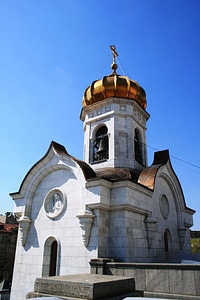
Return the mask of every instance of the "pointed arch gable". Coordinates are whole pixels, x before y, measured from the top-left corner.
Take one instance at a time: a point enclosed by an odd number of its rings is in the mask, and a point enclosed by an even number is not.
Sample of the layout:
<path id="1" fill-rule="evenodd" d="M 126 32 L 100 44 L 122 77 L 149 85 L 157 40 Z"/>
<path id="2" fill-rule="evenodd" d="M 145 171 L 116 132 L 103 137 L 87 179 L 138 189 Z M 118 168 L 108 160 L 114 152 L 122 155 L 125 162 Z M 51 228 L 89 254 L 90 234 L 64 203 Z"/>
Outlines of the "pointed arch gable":
<path id="1" fill-rule="evenodd" d="M 190 214 L 194 214 L 195 212 L 196 211 L 192 209 L 188 207 L 187 207 L 184 195 L 181 184 L 173 168 L 170 160 L 169 160 L 167 165 L 166 163 L 166 167 L 169 173 L 172 178 L 172 182 L 176 183 L 176 186 L 178 190 L 178 193 L 182 195 L 183 203 L 183 208 L 182 206 L 183 210 L 184 210 L 190 213 Z"/>
<path id="2" fill-rule="evenodd" d="M 21 184 L 18 192 L 11 193 L 9 194 L 14 200 L 17 199 L 24 197 L 28 187 L 33 180 L 34 177 L 38 177 L 44 172 L 44 173 L 49 172 L 49 173 L 57 169 L 62 168 L 63 168 L 64 164 L 61 163 L 61 156 L 65 161 L 67 157 L 68 159 L 68 166 L 65 164 L 65 168 L 73 172 L 73 168 L 78 164 L 82 171 L 86 179 L 95 178 L 96 176 L 95 172 L 92 169 L 89 165 L 82 161 L 70 155 L 69 155 L 64 146 L 61 145 L 53 141 L 52 141 L 47 152 L 46 153 L 40 160 L 36 162 L 28 172 L 24 178 Z M 51 160 L 53 160 L 54 159 L 53 165 L 49 166 L 49 170 L 47 167 Z M 43 171 L 45 170 L 43 169 L 48 169 L 48 171 Z"/>
<path id="3" fill-rule="evenodd" d="M 153 162 L 151 166 L 146 168 L 141 172 L 137 182 L 143 185 L 152 190 L 154 190 L 156 178 L 158 171 L 162 168 L 160 167 L 166 166 L 168 172 L 173 179 L 173 181 L 176 185 L 179 190 L 179 193 L 182 195 L 184 203 L 185 208 L 188 209 L 186 205 L 181 185 L 179 180 L 174 170 L 173 169 L 170 159 L 169 152 L 168 150 L 162 150 L 164 151 L 155 152 L 154 154 L 154 158 Z M 162 173 L 165 174 L 167 173 Z M 162 175 L 165 176 L 167 175 Z"/>
<path id="4" fill-rule="evenodd" d="M 18 192 L 10 193 L 10 195 L 13 199 L 17 199 L 22 197 L 24 196 L 28 186 L 32 180 L 32 179 L 37 173 L 41 173 L 44 166 L 46 166 L 52 159 L 56 154 L 60 154 L 69 155 L 64 146 L 60 145 L 57 143 L 53 141 L 52 141 L 45 155 L 38 161 L 34 164 L 25 176 L 21 184 Z"/>
<path id="5" fill-rule="evenodd" d="M 166 173 L 164 169 L 160 169 L 159 174 L 156 176 L 163 179 L 167 184 L 173 196 L 175 206 L 177 215 L 177 225 L 180 226 L 183 224 L 183 216 L 182 211 L 184 210 L 185 204 L 184 196 L 179 181 L 175 180 L 174 174 L 169 174 L 173 176 L 168 176 L 170 175 Z M 172 168 L 171 171 L 173 171 Z"/>
<path id="6" fill-rule="evenodd" d="M 77 159 L 69 154 L 63 146 L 58 144 L 59 143 L 52 142 L 47 152 L 44 157 L 37 162 L 29 171 L 26 175 L 20 186 L 19 191 L 15 193 L 11 193 L 10 196 L 15 200 L 16 206 L 16 213 L 19 217 L 23 214 L 28 217 L 30 217 L 33 197 L 36 190 L 38 186 L 46 176 L 51 173 L 61 170 L 68 170 L 73 178 L 83 176 L 83 181 L 97 176 L 89 165 L 82 161 Z M 81 170 L 82 172 L 78 171 Z"/>
<path id="7" fill-rule="evenodd" d="M 188 227 L 192 226 L 192 216 L 195 212 L 195 211 L 187 207 L 181 185 L 176 174 L 173 169 L 171 163 L 168 150 L 160 151 L 154 154 L 154 159 L 153 164 L 149 167 L 144 169 L 141 173 L 138 179 L 138 183 L 139 183 L 148 188 L 154 191 L 157 177 L 163 178 L 168 185 L 173 195 L 174 200 L 177 214 L 178 218 L 178 225 L 181 226 L 185 223 Z"/>
<path id="8" fill-rule="evenodd" d="M 191 216 L 194 212 L 194 211 L 186 206 L 186 204 L 182 188 L 180 182 L 177 177 L 177 176 L 172 167 L 169 159 L 166 164 L 161 165 L 157 168 L 156 173 L 154 179 L 154 185 L 153 189 L 155 192 L 155 187 L 157 182 L 159 178 L 163 180 L 167 185 L 172 194 L 177 216 L 177 226 L 181 228 L 185 223 L 186 221 L 184 220 L 188 219 L 189 223 L 188 224 L 190 228 L 191 224 L 191 221 L 189 216 Z M 158 189 L 160 188 L 159 186 Z"/>
<path id="9" fill-rule="evenodd" d="M 177 176 L 172 167 L 170 160 L 168 160 L 168 162 L 164 165 L 159 167 L 159 168 L 156 174 L 156 181 L 160 178 L 164 180 L 169 188 L 172 194 L 177 216 L 177 228 L 182 228 L 182 226 L 191 227 L 193 222 L 192 219 L 192 215 L 193 215 L 195 211 L 187 207 L 186 204 L 185 199 L 182 188 Z"/>
<path id="10" fill-rule="evenodd" d="M 151 166 L 144 169 L 143 170 L 140 174 L 139 178 L 138 179 L 138 183 L 152 190 L 154 190 L 155 182 L 157 173 L 160 167 L 166 164 L 169 160 L 169 152 L 168 150 L 164 150 L 164 151 L 155 152 L 154 154 L 154 158 L 153 163 Z"/>
<path id="11" fill-rule="evenodd" d="M 45 168 L 35 176 L 30 184 L 27 189 L 25 197 L 26 201 L 25 206 L 26 204 L 25 210 L 24 212 L 26 216 L 30 217 L 31 213 L 33 199 L 35 192 L 40 184 L 50 173 L 62 170 L 65 171 L 69 171 L 68 179 L 70 178 L 74 178 L 75 180 L 76 176 L 74 171 L 71 167 L 70 169 L 69 166 L 62 163 L 62 164 L 53 165 Z M 62 179 L 65 180 L 65 178 Z"/>

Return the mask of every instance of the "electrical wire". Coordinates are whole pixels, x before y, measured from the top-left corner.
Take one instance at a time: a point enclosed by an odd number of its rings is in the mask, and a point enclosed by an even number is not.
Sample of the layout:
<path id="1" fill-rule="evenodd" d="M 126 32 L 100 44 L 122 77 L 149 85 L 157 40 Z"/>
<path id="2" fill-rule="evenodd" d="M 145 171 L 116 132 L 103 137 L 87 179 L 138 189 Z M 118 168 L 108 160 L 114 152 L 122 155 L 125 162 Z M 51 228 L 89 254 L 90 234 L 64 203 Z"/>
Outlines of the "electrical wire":
<path id="1" fill-rule="evenodd" d="M 193 164 L 182 159 L 172 155 L 170 155 L 170 157 L 179 161 L 185 164 L 189 165 L 198 169 L 200 169 L 200 166 Z M 154 150 L 158 151 L 159 150 L 149 145 L 145 145 L 148 147 Z"/>
<path id="2" fill-rule="evenodd" d="M 125 68 L 119 58 L 119 57 L 116 58 L 117 64 L 118 64 L 123 75 L 124 77 L 125 75 L 126 73 L 128 77 L 128 74 Z"/>

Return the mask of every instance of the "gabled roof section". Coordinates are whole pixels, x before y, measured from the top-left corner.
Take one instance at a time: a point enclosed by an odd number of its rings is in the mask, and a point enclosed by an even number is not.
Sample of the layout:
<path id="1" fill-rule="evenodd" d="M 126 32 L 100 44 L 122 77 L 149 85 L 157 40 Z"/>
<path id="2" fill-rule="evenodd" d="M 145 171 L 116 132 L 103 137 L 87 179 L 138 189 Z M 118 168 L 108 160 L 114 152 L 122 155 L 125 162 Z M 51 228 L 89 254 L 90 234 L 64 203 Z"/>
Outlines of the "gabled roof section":
<path id="1" fill-rule="evenodd" d="M 68 153 L 64 146 L 59 144 L 59 143 L 52 141 L 49 149 L 49 151 L 51 147 L 53 147 L 55 151 L 59 154 L 63 155 L 67 155 L 68 156 L 78 164 L 82 170 L 85 178 L 87 180 L 92 178 L 96 178 L 97 177 L 93 169 L 85 162 L 72 156 L 69 154 Z"/>
<path id="2" fill-rule="evenodd" d="M 29 182 L 30 177 L 35 173 L 35 169 L 36 170 L 42 166 L 43 166 L 49 162 L 53 156 L 55 152 L 60 155 L 64 155 L 70 157 L 73 161 L 79 165 L 83 173 L 86 180 L 97 177 L 95 173 L 91 167 L 88 164 L 81 160 L 77 159 L 69 154 L 63 145 L 60 144 L 54 141 L 52 141 L 46 153 L 40 160 L 36 162 L 28 172 L 24 178 L 21 184 L 18 192 L 10 193 L 11 198 L 12 197 L 17 194 L 20 194 L 21 192 L 24 188 L 24 184 L 27 179 Z"/>
<path id="3" fill-rule="evenodd" d="M 166 164 L 167 164 L 168 161 L 170 161 L 169 152 L 168 150 L 165 150 L 157 152 L 154 153 L 154 157 L 153 164 L 149 167 L 145 168 L 141 173 L 138 179 L 138 183 L 152 190 L 154 189 L 156 175 L 160 167 Z"/>
<path id="4" fill-rule="evenodd" d="M 185 208 L 189 214 L 192 214 L 192 216 L 195 212 L 196 211 L 192 209 L 187 207 L 185 201 L 184 195 L 178 178 L 172 167 L 170 159 L 169 150 L 165 150 L 157 152 L 154 153 L 154 157 L 153 164 L 149 167 L 145 168 L 141 173 L 138 180 L 138 183 L 152 190 L 154 190 L 156 177 L 158 171 L 160 167 L 164 166 L 164 165 L 168 164 L 172 171 L 174 175 L 174 179 L 176 178 L 179 188 L 179 190 L 182 195 L 184 203 Z"/>
<path id="5" fill-rule="evenodd" d="M 82 170 L 86 180 L 94 178 L 98 177 L 96 175 L 96 174 L 92 168 L 85 162 L 74 157 L 70 155 L 71 158 L 79 165 Z"/>
<path id="6" fill-rule="evenodd" d="M 72 156 L 69 154 L 68 153 L 64 146 L 56 142 L 52 141 L 50 146 L 49 149 L 49 151 L 51 147 L 53 147 L 55 151 L 59 154 L 63 155 L 67 155 L 68 156 L 78 164 L 82 170 L 85 178 L 86 180 L 88 179 L 95 178 L 97 177 L 93 169 L 85 162 Z"/>
<path id="7" fill-rule="evenodd" d="M 64 146 L 54 141 L 52 141 L 48 150 L 46 154 L 47 155 L 50 150 L 51 147 L 53 147 L 56 152 L 60 154 L 69 155 L 67 151 Z"/>
<path id="8" fill-rule="evenodd" d="M 96 169 L 95 171 L 98 178 L 106 179 L 107 180 L 111 182 L 121 181 L 128 180 L 135 182 L 137 182 L 140 173 L 141 172 L 135 169 L 125 168 L 116 168 L 108 167 L 106 168 Z"/>

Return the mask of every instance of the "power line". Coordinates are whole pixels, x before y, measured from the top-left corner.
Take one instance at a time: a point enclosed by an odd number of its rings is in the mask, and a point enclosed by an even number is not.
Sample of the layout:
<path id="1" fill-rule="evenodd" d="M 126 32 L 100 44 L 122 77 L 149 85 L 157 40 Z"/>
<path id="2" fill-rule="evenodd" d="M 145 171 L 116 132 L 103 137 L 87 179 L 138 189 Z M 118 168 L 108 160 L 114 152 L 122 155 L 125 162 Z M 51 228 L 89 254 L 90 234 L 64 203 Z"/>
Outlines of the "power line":
<path id="1" fill-rule="evenodd" d="M 107 55 L 106 59 L 105 60 L 105 61 L 101 67 L 100 71 L 99 72 L 98 77 L 102 77 L 104 73 L 104 71 L 107 67 L 109 65 L 110 55 Z"/>
<path id="2" fill-rule="evenodd" d="M 172 155 L 170 155 L 171 157 L 184 163 L 196 168 L 200 169 L 200 166 L 198 166 L 196 165 L 181 159 L 176 157 Z"/>
<path id="3" fill-rule="evenodd" d="M 125 68 L 119 58 L 118 56 L 117 58 L 117 62 L 120 68 L 123 75 L 125 76 L 126 73 L 128 77 L 128 74 Z"/>
<path id="4" fill-rule="evenodd" d="M 172 155 L 169 156 L 174 159 L 175 159 L 184 163 L 191 166 L 196 168 L 199 169 L 200 169 L 200 166 L 193 164 L 182 159 Z M 145 145 L 148 147 L 154 150 L 158 151 L 159 150 L 149 145 Z"/>

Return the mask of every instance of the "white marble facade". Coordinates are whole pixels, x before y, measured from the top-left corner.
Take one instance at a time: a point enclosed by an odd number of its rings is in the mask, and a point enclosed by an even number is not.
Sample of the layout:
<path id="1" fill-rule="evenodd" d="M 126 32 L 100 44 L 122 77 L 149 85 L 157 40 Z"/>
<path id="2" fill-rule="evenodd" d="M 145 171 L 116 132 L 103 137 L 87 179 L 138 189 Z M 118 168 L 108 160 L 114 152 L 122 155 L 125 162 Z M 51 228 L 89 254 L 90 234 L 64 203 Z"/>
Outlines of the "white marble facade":
<path id="1" fill-rule="evenodd" d="M 23 299 L 28 292 L 32 291 L 35 278 L 43 276 L 49 276 L 51 245 L 53 241 L 57 241 L 57 254 L 55 275 L 81 273 L 89 272 L 89 260 L 97 255 L 97 250 L 95 246 L 96 240 L 95 235 L 88 248 L 84 245 L 81 228 L 79 222 L 78 213 L 85 211 L 85 179 L 80 167 L 74 160 L 67 155 L 57 152 L 53 142 L 46 156 L 35 165 L 28 174 L 23 182 L 19 193 L 16 194 L 15 207 L 15 213 L 22 217 L 20 219 L 30 220 L 28 232 L 24 229 L 23 220 L 20 223 L 20 230 L 18 238 L 12 291 L 13 299 Z M 53 200 L 57 196 L 57 202 Z"/>
<path id="2" fill-rule="evenodd" d="M 81 118 L 84 123 L 84 143 L 85 155 L 84 162 L 70 156 L 62 145 L 52 142 L 45 156 L 32 167 L 25 177 L 18 192 L 10 194 L 15 202 L 14 212 L 18 215 L 20 227 L 17 245 L 11 299 L 25 299 L 26 294 L 34 290 L 34 282 L 37 277 L 81 273 L 86 273 L 90 271 L 89 261 L 93 258 L 109 258 L 129 262 L 145 262 L 166 261 L 171 254 L 190 253 L 190 244 L 189 229 L 193 223 L 192 215 L 194 211 L 186 206 L 184 198 L 180 184 L 170 162 L 168 151 L 162 151 L 155 154 L 154 163 L 148 168 L 147 163 L 146 138 L 146 121 L 150 115 L 137 104 L 126 99 L 113 97 L 84 109 L 81 114 Z M 95 133 L 101 126 L 105 126 L 109 144 L 107 158 L 101 161 L 92 161 Z M 134 137 L 136 128 L 140 134 L 142 159 L 138 162 L 135 158 Z"/>

